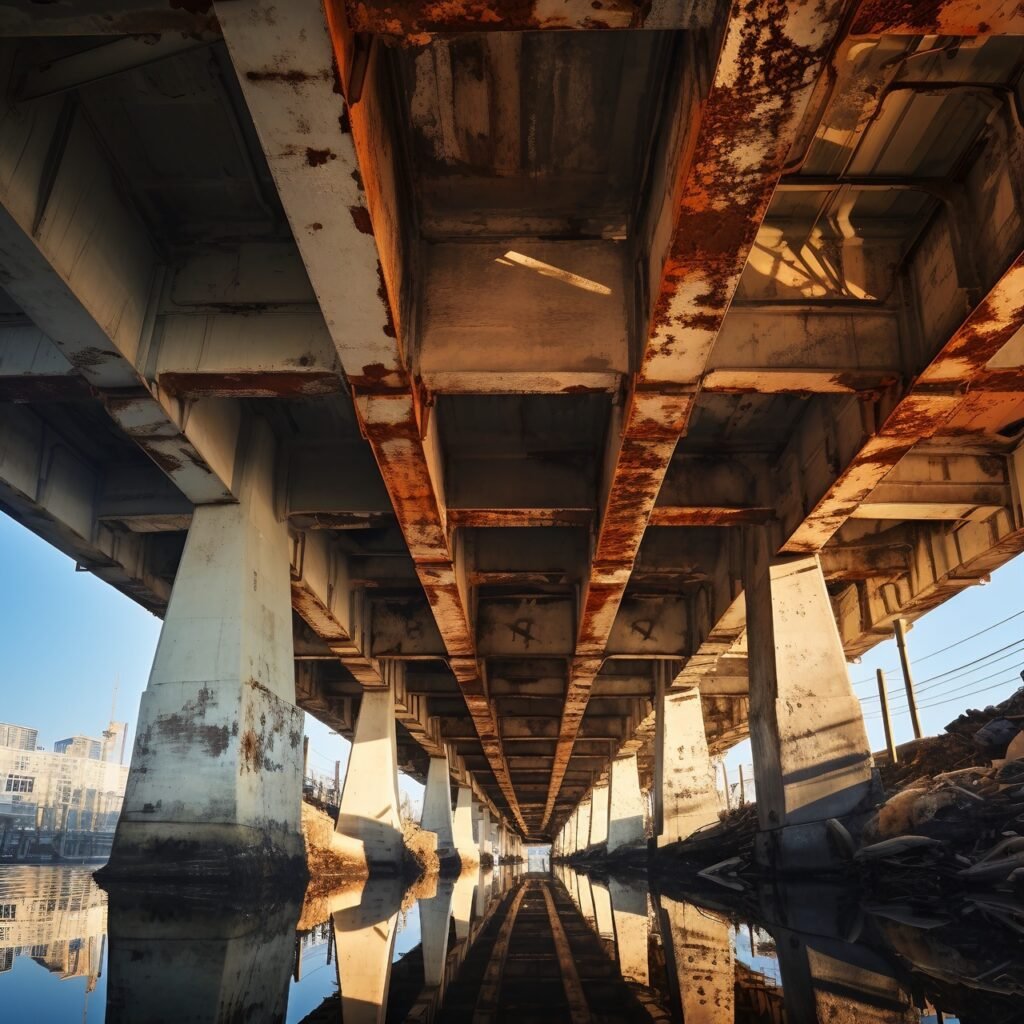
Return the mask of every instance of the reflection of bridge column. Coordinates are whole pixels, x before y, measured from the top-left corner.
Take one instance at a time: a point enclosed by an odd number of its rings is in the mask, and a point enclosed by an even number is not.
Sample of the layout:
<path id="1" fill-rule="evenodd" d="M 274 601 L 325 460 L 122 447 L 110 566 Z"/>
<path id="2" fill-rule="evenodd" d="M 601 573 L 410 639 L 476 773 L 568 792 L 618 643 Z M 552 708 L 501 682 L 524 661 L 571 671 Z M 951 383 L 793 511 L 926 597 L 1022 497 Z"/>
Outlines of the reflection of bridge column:
<path id="1" fill-rule="evenodd" d="M 438 882 L 435 894 L 432 898 L 419 900 L 420 923 L 425 985 L 429 987 L 440 986 L 444 980 L 445 964 L 448 951 L 448 939 L 455 883 L 450 879 L 443 879 Z"/>
<path id="2" fill-rule="evenodd" d="M 237 490 L 238 504 L 199 505 L 194 512 L 141 708 L 126 793 L 106 876 L 144 875 L 156 868 L 162 876 L 209 873 L 213 864 L 237 878 L 241 873 L 270 874 L 280 870 L 304 871 L 304 848 L 300 828 L 303 716 L 295 704 L 288 524 L 278 520 L 273 503 L 273 442 L 267 429 L 254 427 Z"/>
<path id="3" fill-rule="evenodd" d="M 454 840 L 456 849 L 459 855 L 463 871 L 475 867 L 479 862 L 479 846 L 474 833 L 474 818 L 472 792 L 468 786 L 458 786 L 456 804 L 453 819 Z"/>
<path id="4" fill-rule="evenodd" d="M 229 908 L 221 901 L 159 899 L 117 888 L 110 892 L 108 906 L 108 970 L 106 1020 L 111 1024 L 145 1021 L 167 1021 L 216 1024 L 228 1020 L 284 1020 L 295 949 L 295 927 L 299 917 L 299 903 L 279 904 L 269 911 L 263 902 Z"/>
<path id="5" fill-rule="evenodd" d="M 661 921 L 668 959 L 670 978 L 677 984 L 679 1003 L 685 1024 L 734 1024 L 735 968 L 732 938 L 729 923 L 709 912 L 689 904 L 661 897 Z"/>
<path id="6" fill-rule="evenodd" d="M 592 879 L 591 884 L 591 891 L 594 907 L 597 931 L 602 938 L 614 940 L 614 926 L 610 893 L 608 886 Z"/>
<path id="7" fill-rule="evenodd" d="M 565 856 L 570 858 L 577 850 L 577 829 L 578 809 L 573 811 L 566 823 Z"/>
<path id="8" fill-rule="evenodd" d="M 860 1024 L 917 1024 L 921 1014 L 913 1008 L 909 994 L 900 987 L 887 964 L 866 947 L 850 945 L 834 939 L 813 938 L 810 945 L 801 933 L 773 928 L 785 1001 L 788 1024 L 816 1024 L 838 1020 L 856 1021 Z"/>
<path id="9" fill-rule="evenodd" d="M 610 767 L 609 814 L 607 849 L 608 855 L 626 846 L 643 844 L 645 837 L 644 819 L 645 815 L 645 803 L 640 789 L 637 756 L 633 755 L 613 760 Z"/>
<path id="10" fill-rule="evenodd" d="M 454 919 L 457 939 L 464 940 L 468 938 L 474 909 L 474 896 L 477 886 L 479 875 L 477 871 L 464 870 L 455 882 L 452 898 L 452 915 Z"/>
<path id="11" fill-rule="evenodd" d="M 332 914 L 339 989 L 344 1024 L 381 1024 L 386 1018 L 387 995 L 402 889 L 398 879 L 369 879 L 361 891 L 357 888 L 345 892 Z"/>
<path id="12" fill-rule="evenodd" d="M 649 984 L 648 913 L 646 888 L 638 884 L 625 884 L 612 878 L 609 885 L 620 971 L 625 980 L 645 986 Z"/>
<path id="13" fill-rule="evenodd" d="M 450 775 L 448 758 L 446 754 L 442 756 L 430 756 L 421 817 L 421 828 L 425 831 L 433 832 L 437 837 L 436 849 L 439 860 L 451 862 L 456 857 L 456 848 L 450 788 Z"/>
<path id="14" fill-rule="evenodd" d="M 589 794 L 586 799 L 580 802 L 577 808 L 577 824 L 576 851 L 581 854 L 587 851 L 589 843 L 591 812 L 591 799 Z"/>
<path id="15" fill-rule="evenodd" d="M 872 765 L 861 709 L 850 684 L 843 650 L 818 557 L 804 556 L 768 562 L 767 540 L 760 530 L 750 529 L 746 536 L 745 584 L 750 683 L 750 724 L 760 828 L 759 860 L 782 867 L 821 866 L 831 855 L 823 821 L 852 813 L 869 794 Z"/>
<path id="16" fill-rule="evenodd" d="M 655 831 L 659 846 L 685 839 L 698 829 L 717 820 L 719 804 L 714 772 L 708 752 L 700 693 L 695 689 L 678 693 L 665 691 L 670 670 L 667 664 L 658 663 L 657 670 L 661 677 L 658 682 L 658 740 L 656 744 L 655 797 Z"/>
<path id="17" fill-rule="evenodd" d="M 579 902 L 581 914 L 590 926 L 596 929 L 596 917 L 589 876 L 581 873 L 577 879 L 578 884 Z"/>
<path id="18" fill-rule="evenodd" d="M 592 850 L 606 845 L 608 836 L 609 802 L 609 786 L 603 786 L 595 786 L 592 792 L 591 819 L 589 845 Z"/>
<path id="19" fill-rule="evenodd" d="M 351 748 L 333 846 L 342 855 L 365 864 L 371 871 L 378 868 L 393 869 L 400 867 L 404 847 L 400 821 L 397 773 L 397 751 L 393 695 L 390 687 L 364 690 Z"/>
<path id="20" fill-rule="evenodd" d="M 476 917 L 482 917 L 492 897 L 493 883 L 493 871 L 490 869 L 481 870 L 477 885 L 476 898 Z"/>

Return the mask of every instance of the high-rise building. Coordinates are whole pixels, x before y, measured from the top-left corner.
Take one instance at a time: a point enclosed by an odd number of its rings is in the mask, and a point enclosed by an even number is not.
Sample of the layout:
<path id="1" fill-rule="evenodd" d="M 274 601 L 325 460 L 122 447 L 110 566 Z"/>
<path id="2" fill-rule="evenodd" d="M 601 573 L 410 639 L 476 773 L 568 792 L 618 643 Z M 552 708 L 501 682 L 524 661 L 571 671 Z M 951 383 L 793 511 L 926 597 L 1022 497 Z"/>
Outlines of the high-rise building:
<path id="1" fill-rule="evenodd" d="M 35 750 L 37 742 L 38 730 L 12 724 L 0 723 L 0 747 L 10 747 L 22 750 Z"/>
<path id="2" fill-rule="evenodd" d="M 77 735 L 54 742 L 53 748 L 55 753 L 76 757 L 81 757 L 102 760 L 103 746 L 101 740 L 81 735 Z"/>

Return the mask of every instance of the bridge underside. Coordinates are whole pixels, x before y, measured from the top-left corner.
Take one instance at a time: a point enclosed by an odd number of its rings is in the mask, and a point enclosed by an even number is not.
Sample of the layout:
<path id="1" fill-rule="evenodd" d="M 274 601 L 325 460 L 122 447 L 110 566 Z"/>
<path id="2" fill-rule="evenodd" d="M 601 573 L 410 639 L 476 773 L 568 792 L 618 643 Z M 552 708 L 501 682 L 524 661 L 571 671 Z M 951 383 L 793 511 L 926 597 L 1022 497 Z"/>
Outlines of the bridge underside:
<path id="1" fill-rule="evenodd" d="M 179 577 L 193 581 L 169 618 L 150 685 L 152 725 L 176 714 L 165 681 L 247 679 L 269 691 L 224 720 L 223 760 L 237 740 L 242 773 L 265 771 L 266 725 L 254 759 L 243 722 L 294 703 L 351 737 L 367 691 L 393 695 L 398 764 L 425 780 L 430 758 L 447 757 L 452 780 L 526 838 L 554 838 L 616 758 L 639 752 L 642 774 L 655 775 L 657 705 L 699 692 L 700 748 L 719 753 L 747 735 L 782 729 L 763 697 L 785 690 L 783 655 L 765 679 L 748 656 L 787 628 L 778 567 L 803 558 L 824 589 L 798 599 L 829 608 L 838 637 L 821 657 L 856 656 L 1024 549 L 1024 19 L 999 0 L 918 4 L 686 1 L 437 5 L 251 0 L 175 5 L 109 0 L 47 6 L 15 0 L 0 13 L 0 508 L 161 617 Z M 203 602 L 215 580 L 237 655 L 270 668 L 182 669 L 170 647 L 190 637 L 186 601 Z M 748 643 L 745 590 L 765 602 Z M 249 569 L 265 615 L 247 604 Z M 196 750 L 195 729 L 165 749 Z M 266 623 L 283 616 L 269 655 Z"/>

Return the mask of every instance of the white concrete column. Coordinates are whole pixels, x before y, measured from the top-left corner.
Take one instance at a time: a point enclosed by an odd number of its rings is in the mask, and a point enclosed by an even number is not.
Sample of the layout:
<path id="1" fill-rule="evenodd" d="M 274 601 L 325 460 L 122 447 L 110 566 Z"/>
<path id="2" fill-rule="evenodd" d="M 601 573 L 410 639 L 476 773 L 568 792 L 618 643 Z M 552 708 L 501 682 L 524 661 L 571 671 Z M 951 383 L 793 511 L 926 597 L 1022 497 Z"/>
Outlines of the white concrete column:
<path id="1" fill-rule="evenodd" d="M 734 1024 L 735 964 L 731 930 L 728 922 L 703 908 L 661 897 L 662 935 L 667 936 L 666 949 L 669 971 L 673 973 L 681 1006 L 682 1018 L 688 1024 Z"/>
<path id="2" fill-rule="evenodd" d="M 609 886 L 620 971 L 625 980 L 645 986 L 649 984 L 648 922 L 647 891 L 639 885 L 623 883 L 611 878 Z"/>
<path id="3" fill-rule="evenodd" d="M 450 777 L 448 756 L 430 757 L 420 826 L 423 830 L 435 833 L 437 837 L 437 854 L 440 860 L 450 860 L 456 856 L 456 848 L 450 788 Z"/>
<path id="4" fill-rule="evenodd" d="M 760 828 L 767 831 L 786 826 L 804 826 L 799 833 L 763 837 L 761 852 L 773 843 L 775 850 L 766 859 L 792 867 L 819 862 L 828 845 L 821 822 L 853 812 L 869 794 L 873 764 L 860 706 L 850 683 L 845 657 L 818 557 L 802 556 L 769 561 L 764 532 L 751 529 L 746 532 L 745 590 L 750 682 L 750 726 Z"/>
<path id="5" fill-rule="evenodd" d="M 458 786 L 456 804 L 453 817 L 453 825 L 455 846 L 461 861 L 463 871 L 479 863 L 479 846 L 474 833 L 472 790 L 466 786 Z"/>
<path id="6" fill-rule="evenodd" d="M 479 839 L 479 852 L 481 858 L 492 856 L 490 815 L 489 808 L 482 804 L 477 810 L 477 824 Z"/>
<path id="7" fill-rule="evenodd" d="M 591 849 L 602 847 L 606 844 L 608 836 L 609 802 L 609 789 L 607 785 L 593 787 L 592 793 L 591 816 L 589 843 Z"/>
<path id="8" fill-rule="evenodd" d="M 371 870 L 378 868 L 397 869 L 402 861 L 404 846 L 399 811 L 396 734 L 392 688 L 364 690 L 354 733 L 333 844 L 333 848 L 341 855 Z"/>
<path id="9" fill-rule="evenodd" d="M 401 903 L 402 887 L 397 879 L 370 879 L 361 891 L 357 888 L 344 888 L 332 905 L 332 919 L 342 1019 L 348 1024 L 380 1024 L 385 1020 L 388 990 L 398 915 Z"/>
<path id="10" fill-rule="evenodd" d="M 490 836 L 492 856 L 496 864 L 500 864 L 500 860 L 502 856 L 502 832 L 500 822 L 494 822 L 491 826 Z"/>
<path id="11" fill-rule="evenodd" d="M 681 693 L 663 692 L 659 694 L 658 713 L 662 720 L 656 752 L 655 782 L 657 838 L 659 846 L 686 839 L 700 828 L 718 820 L 719 800 L 714 768 L 708 752 L 700 694 L 695 688 Z"/>
<path id="12" fill-rule="evenodd" d="M 645 801 L 640 789 L 637 756 L 634 754 L 612 761 L 610 768 L 609 803 L 609 816 L 607 850 L 609 855 L 623 847 L 643 844 L 645 837 Z"/>
<path id="13" fill-rule="evenodd" d="M 476 916 L 481 917 L 485 913 L 491 899 L 493 890 L 493 869 L 482 869 L 480 873 L 476 891 Z"/>
<path id="14" fill-rule="evenodd" d="M 577 829 L 576 848 L 579 853 L 585 853 L 589 846 L 591 811 L 591 799 L 589 795 L 577 806 Z"/>
<path id="15" fill-rule="evenodd" d="M 140 711 L 127 788 L 106 874 L 110 876 L 205 874 L 216 864 L 227 876 L 264 875 L 283 870 L 304 871 L 305 856 L 300 821 L 304 717 L 295 704 L 289 541 L 287 525 L 274 512 L 273 440 L 266 426 L 255 425 L 240 469 L 236 504 L 198 506 L 194 512 Z"/>
<path id="16" fill-rule="evenodd" d="M 572 812 L 567 823 L 567 833 L 566 856 L 570 857 L 576 853 L 578 849 L 578 845 L 577 841 L 578 835 L 578 808 Z"/>
<path id="17" fill-rule="evenodd" d="M 580 873 L 577 880 L 581 913 L 588 924 L 596 930 L 596 915 L 591 883 L 588 875 Z"/>

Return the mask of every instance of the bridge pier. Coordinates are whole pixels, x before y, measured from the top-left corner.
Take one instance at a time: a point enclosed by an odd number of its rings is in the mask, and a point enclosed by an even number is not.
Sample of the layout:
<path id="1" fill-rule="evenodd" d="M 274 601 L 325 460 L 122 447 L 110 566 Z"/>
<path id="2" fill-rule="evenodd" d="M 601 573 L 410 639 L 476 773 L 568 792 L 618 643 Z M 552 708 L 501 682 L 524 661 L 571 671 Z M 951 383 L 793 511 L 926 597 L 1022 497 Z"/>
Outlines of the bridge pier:
<path id="1" fill-rule="evenodd" d="M 580 802 L 577 808 L 577 831 L 575 853 L 582 854 L 587 852 L 589 844 L 592 802 L 589 794 L 585 799 Z"/>
<path id="2" fill-rule="evenodd" d="M 403 860 L 404 844 L 399 812 L 396 733 L 393 692 L 390 686 L 364 691 L 356 724 L 346 777 L 342 793 L 333 846 L 338 853 L 368 873 L 399 871 Z"/>
<path id="3" fill-rule="evenodd" d="M 438 881 L 433 897 L 419 900 L 420 927 L 425 985 L 429 987 L 440 987 L 444 981 L 453 898 L 455 890 L 455 881 L 449 878 Z"/>
<path id="4" fill-rule="evenodd" d="M 435 833 L 437 840 L 436 850 L 442 870 L 452 869 L 458 856 L 456 848 L 450 790 L 450 778 L 448 756 L 430 757 L 420 825 L 423 830 Z"/>
<path id="5" fill-rule="evenodd" d="M 200 505 L 194 511 L 140 711 L 125 800 L 104 877 L 215 877 L 240 881 L 260 876 L 305 875 L 305 857 L 300 821 L 304 721 L 295 703 L 288 524 L 278 521 L 273 508 L 273 443 L 268 430 L 254 428 L 241 471 L 237 504 Z"/>
<path id="6" fill-rule="evenodd" d="M 745 585 L 750 679 L 750 725 L 760 830 L 757 847 L 758 861 L 781 871 L 823 868 L 835 857 L 825 830 L 827 819 L 848 817 L 862 808 L 873 789 L 873 765 L 860 705 L 854 694 L 819 559 L 815 555 L 769 560 L 763 532 L 751 530 L 746 539 Z"/>
<path id="7" fill-rule="evenodd" d="M 607 846 L 610 796 L 609 785 L 594 786 L 592 793 L 591 818 L 589 844 L 590 850 L 605 852 Z"/>
<path id="8" fill-rule="evenodd" d="M 642 845 L 645 838 L 645 808 L 643 796 L 640 789 L 638 763 L 636 754 L 612 760 L 610 767 L 608 836 L 607 840 L 607 854 L 612 854 L 625 847 Z"/>
<path id="9" fill-rule="evenodd" d="M 719 798 L 708 750 L 700 692 L 696 689 L 677 693 L 665 692 L 663 683 L 659 679 L 658 694 L 658 720 L 655 759 L 655 816 L 657 843 L 659 847 L 686 839 L 700 828 L 716 821 L 719 810 Z M 659 664 L 658 672 L 667 671 L 668 665 Z"/>
<path id="10" fill-rule="evenodd" d="M 459 856 L 463 872 L 478 865 L 480 858 L 479 845 L 474 834 L 474 815 L 472 791 L 468 786 L 459 786 L 453 818 L 453 831 L 455 847 Z"/>
<path id="11" fill-rule="evenodd" d="M 641 884 L 623 883 L 612 877 L 609 886 L 620 971 L 625 981 L 647 986 L 649 982 L 648 923 L 647 890 Z"/>
<path id="12" fill-rule="evenodd" d="M 481 863 L 485 863 L 484 858 L 492 858 L 490 814 L 487 805 L 481 804 L 475 811 L 477 818 L 477 829 L 479 837 L 479 852 Z"/>

